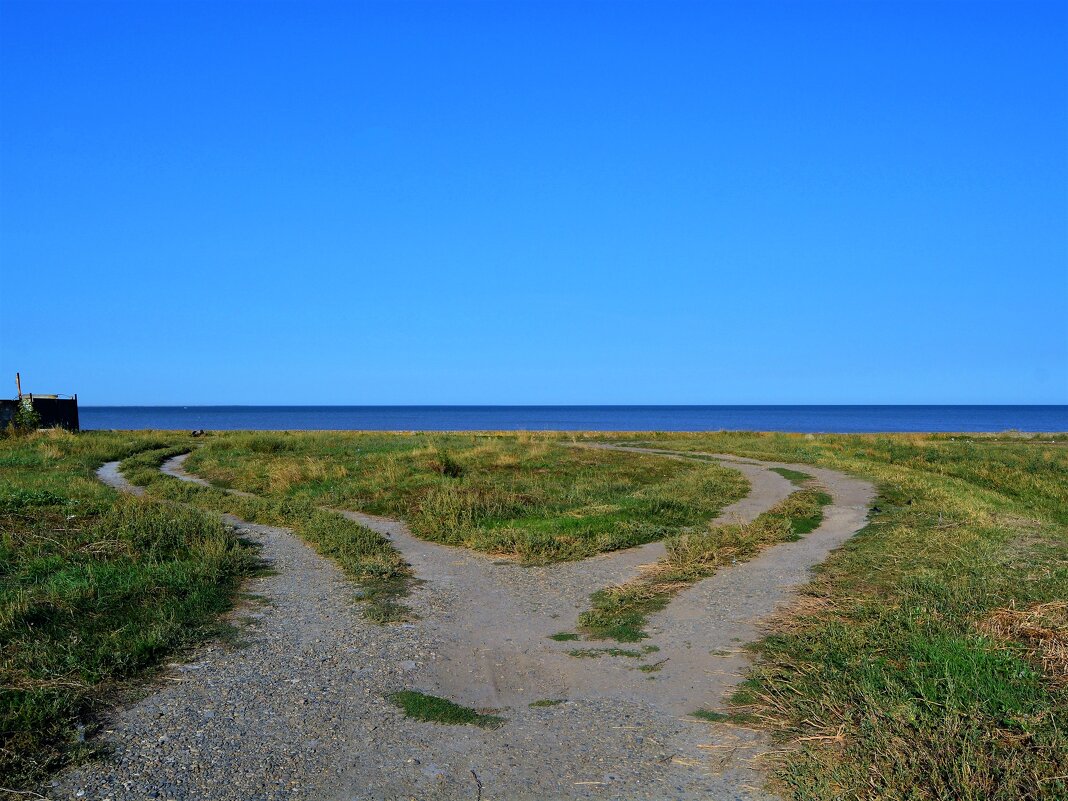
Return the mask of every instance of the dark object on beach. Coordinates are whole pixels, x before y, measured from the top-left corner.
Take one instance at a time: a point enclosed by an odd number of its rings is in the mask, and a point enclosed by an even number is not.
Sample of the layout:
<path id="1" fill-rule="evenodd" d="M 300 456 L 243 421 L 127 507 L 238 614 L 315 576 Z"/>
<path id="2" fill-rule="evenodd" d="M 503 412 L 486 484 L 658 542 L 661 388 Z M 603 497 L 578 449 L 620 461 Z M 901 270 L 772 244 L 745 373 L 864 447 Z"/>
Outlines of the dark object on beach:
<path id="1" fill-rule="evenodd" d="M 16 372 L 16 383 L 19 396 L 15 399 L 0 399 L 0 428 L 5 428 L 14 421 L 23 409 L 31 410 L 36 419 L 35 424 L 37 428 L 50 428 L 59 427 L 74 431 L 80 431 L 77 395 L 62 397 L 56 394 L 35 394 L 22 392 L 20 375 Z"/>
<path id="2" fill-rule="evenodd" d="M 0 428 L 5 428 L 15 417 L 21 406 L 28 403 L 39 418 L 37 428 L 52 428 L 59 427 L 74 431 L 80 431 L 77 396 L 62 398 L 52 395 L 41 396 L 28 394 L 21 399 L 0 399 Z"/>

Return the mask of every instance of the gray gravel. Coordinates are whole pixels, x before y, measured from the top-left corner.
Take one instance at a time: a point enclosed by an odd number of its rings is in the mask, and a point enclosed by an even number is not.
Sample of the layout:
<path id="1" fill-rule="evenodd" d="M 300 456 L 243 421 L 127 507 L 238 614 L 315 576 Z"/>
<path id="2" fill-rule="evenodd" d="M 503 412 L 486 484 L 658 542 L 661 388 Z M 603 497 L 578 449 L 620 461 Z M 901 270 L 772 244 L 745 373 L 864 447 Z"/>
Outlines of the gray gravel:
<path id="1" fill-rule="evenodd" d="M 104 735 L 113 755 L 61 774 L 45 792 L 50 798 L 235 800 L 268 799 L 478 799 L 493 801 L 573 799 L 763 799 L 761 774 L 750 760 L 768 746 L 762 734 L 740 727 L 692 721 L 685 714 L 700 706 L 718 708 L 747 664 L 737 645 L 756 637 L 755 621 L 789 600 L 791 588 L 807 579 L 807 570 L 864 523 L 871 486 L 836 473 L 795 466 L 820 477 L 835 498 L 822 527 L 799 542 L 776 546 L 750 562 L 723 571 L 683 594 L 652 621 L 653 643 L 662 650 L 639 660 L 624 658 L 575 659 L 565 652 L 583 643 L 555 643 L 547 635 L 572 627 L 591 591 L 628 578 L 663 552 L 660 543 L 548 568 L 522 568 L 467 551 L 417 540 L 400 522 L 347 513 L 392 538 L 423 580 L 409 601 L 421 619 L 415 624 L 382 627 L 364 622 L 353 600 L 359 589 L 286 529 L 236 523 L 262 546 L 276 572 L 250 580 L 245 590 L 264 600 L 246 603 L 230 617 L 241 629 L 244 645 L 210 644 L 167 671 L 157 692 L 115 713 Z M 417 689 L 481 708 L 495 708 L 508 722 L 497 730 L 427 724 L 406 719 L 386 698 L 398 689 Z M 750 497 L 723 511 L 726 519 L 750 519 L 791 492 L 789 483 L 757 462 L 724 456 L 752 482 Z M 128 489 L 113 464 L 101 469 L 101 479 Z M 188 478 L 177 459 L 166 465 L 169 474 Z M 557 706 L 529 707 L 538 699 L 567 699 Z M 668 659 L 655 674 L 633 668 Z"/>

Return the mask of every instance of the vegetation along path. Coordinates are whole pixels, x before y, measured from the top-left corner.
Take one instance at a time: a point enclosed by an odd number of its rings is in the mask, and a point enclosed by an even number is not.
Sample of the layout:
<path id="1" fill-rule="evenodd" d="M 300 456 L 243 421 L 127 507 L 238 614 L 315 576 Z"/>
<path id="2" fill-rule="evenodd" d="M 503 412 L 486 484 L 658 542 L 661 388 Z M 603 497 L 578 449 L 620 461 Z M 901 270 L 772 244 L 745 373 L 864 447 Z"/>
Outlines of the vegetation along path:
<path id="1" fill-rule="evenodd" d="M 259 543 L 272 572 L 249 581 L 250 601 L 236 613 L 241 643 L 205 647 L 183 666 L 174 665 L 158 692 L 116 714 L 108 734 L 115 756 L 65 772 L 51 788 L 53 797 L 222 799 L 327 798 L 364 799 L 651 799 L 763 798 L 762 777 L 750 760 L 764 748 L 763 736 L 745 727 L 695 720 L 690 712 L 720 709 L 747 663 L 738 646 L 756 638 L 758 621 L 785 603 L 813 566 L 864 524 L 873 491 L 869 484 L 833 471 L 804 466 L 830 497 L 819 526 L 802 538 L 768 547 L 748 562 L 724 566 L 710 578 L 694 583 L 649 617 L 645 639 L 635 645 L 578 640 L 579 618 L 594 591 L 633 580 L 667 553 L 661 542 L 563 564 L 535 568 L 415 538 L 402 522 L 347 511 L 346 516 L 389 537 L 420 579 L 408 600 L 416 619 L 409 623 L 381 627 L 363 619 L 352 600 L 361 590 L 287 529 L 232 521 Z M 796 467 L 719 455 L 658 452 L 664 458 L 713 458 L 743 473 L 752 486 L 748 496 L 723 510 L 719 522 L 749 522 L 781 503 L 797 488 L 784 476 Z M 412 689 L 496 716 L 471 718 L 472 726 L 444 726 L 407 717 L 390 697 Z M 110 463 L 100 470 L 101 479 L 126 491 L 136 491 Z M 205 482 L 184 472 L 180 455 L 161 468 L 172 477 Z M 420 714 L 420 696 L 411 696 L 409 712 Z"/>

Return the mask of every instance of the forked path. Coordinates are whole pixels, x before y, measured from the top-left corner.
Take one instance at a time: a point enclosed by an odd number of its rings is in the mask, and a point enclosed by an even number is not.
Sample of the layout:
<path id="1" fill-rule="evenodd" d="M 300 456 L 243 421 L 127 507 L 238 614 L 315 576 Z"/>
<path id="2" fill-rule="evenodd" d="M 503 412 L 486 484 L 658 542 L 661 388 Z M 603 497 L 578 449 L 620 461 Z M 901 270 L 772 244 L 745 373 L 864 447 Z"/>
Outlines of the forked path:
<path id="1" fill-rule="evenodd" d="M 647 799 L 763 798 L 760 773 L 747 761 L 764 747 L 762 735 L 744 728 L 695 722 L 685 716 L 695 708 L 719 708 L 747 664 L 736 646 L 757 637 L 757 621 L 788 601 L 811 567 L 863 524 L 873 489 L 865 482 L 809 466 L 783 465 L 815 475 L 833 496 L 822 526 L 800 541 L 770 548 L 750 562 L 730 567 L 683 593 L 651 621 L 651 643 L 661 649 L 642 660 L 623 657 L 575 658 L 568 650 L 613 644 L 553 642 L 548 635 L 572 628 L 593 591 L 627 579 L 664 553 L 660 543 L 562 565 L 530 568 L 414 538 L 401 522 L 346 511 L 348 516 L 390 537 L 422 580 L 410 598 L 418 623 L 383 627 L 364 622 L 352 600 L 358 589 L 286 529 L 237 523 L 259 542 L 275 573 L 253 579 L 247 589 L 266 603 L 244 611 L 243 647 L 206 646 L 185 667 L 175 667 L 158 692 L 116 714 L 107 738 L 115 749 L 114 757 L 65 773 L 49 793 L 54 798 L 307 799 Z M 413 688 L 478 707 L 499 709 L 508 722 L 494 730 L 421 723 L 405 718 L 386 700 L 389 692 Z M 748 521 L 786 497 L 794 488 L 765 462 L 706 454 L 744 473 L 753 488 L 746 498 L 724 509 L 720 519 Z M 129 490 L 114 464 L 103 466 L 101 479 Z M 189 481 L 180 456 L 164 465 L 164 472 Z M 688 454 L 642 451 L 652 458 L 693 458 Z M 661 662 L 656 673 L 635 669 Z M 531 701 L 564 701 L 532 708 Z"/>

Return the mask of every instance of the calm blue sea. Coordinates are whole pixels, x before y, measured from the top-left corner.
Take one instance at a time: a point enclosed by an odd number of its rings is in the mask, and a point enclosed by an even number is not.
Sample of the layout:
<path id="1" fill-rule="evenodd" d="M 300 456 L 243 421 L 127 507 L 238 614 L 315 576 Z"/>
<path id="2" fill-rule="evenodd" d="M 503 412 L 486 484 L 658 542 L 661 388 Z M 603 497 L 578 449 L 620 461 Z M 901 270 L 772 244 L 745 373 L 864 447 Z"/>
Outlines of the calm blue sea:
<path id="1" fill-rule="evenodd" d="M 252 430 L 535 430 L 670 431 L 752 430 L 810 432 L 994 432 L 1012 430 L 1035 432 L 1068 432 L 1068 406 L 843 406 L 823 405 L 815 406 L 182 406 L 83 406 L 79 412 L 83 429 Z"/>

